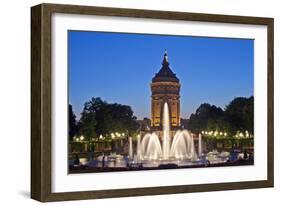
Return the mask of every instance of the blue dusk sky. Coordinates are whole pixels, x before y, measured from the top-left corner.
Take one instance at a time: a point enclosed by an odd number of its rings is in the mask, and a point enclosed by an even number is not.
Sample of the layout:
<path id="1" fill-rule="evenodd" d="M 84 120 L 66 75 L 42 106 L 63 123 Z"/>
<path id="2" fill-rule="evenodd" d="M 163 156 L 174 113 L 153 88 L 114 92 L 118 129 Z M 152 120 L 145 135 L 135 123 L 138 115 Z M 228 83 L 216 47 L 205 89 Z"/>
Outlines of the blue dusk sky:
<path id="1" fill-rule="evenodd" d="M 138 119 L 145 117 L 150 117 L 151 96 L 150 85 L 152 79 L 161 67 L 162 62 L 165 49 L 167 50 L 170 67 L 180 80 L 181 86 L 181 118 L 187 118 L 203 103 L 210 103 L 223 108 L 235 97 L 248 97 L 253 95 L 254 73 L 254 40 L 246 39 L 217 38 L 182 36 L 177 36 L 141 34 L 130 34 L 99 32 L 68 31 L 68 38 L 69 87 L 69 103 L 73 105 L 74 112 L 79 120 L 83 107 L 84 103 L 92 97 L 100 97 L 110 103 L 117 103 L 130 105 Z"/>

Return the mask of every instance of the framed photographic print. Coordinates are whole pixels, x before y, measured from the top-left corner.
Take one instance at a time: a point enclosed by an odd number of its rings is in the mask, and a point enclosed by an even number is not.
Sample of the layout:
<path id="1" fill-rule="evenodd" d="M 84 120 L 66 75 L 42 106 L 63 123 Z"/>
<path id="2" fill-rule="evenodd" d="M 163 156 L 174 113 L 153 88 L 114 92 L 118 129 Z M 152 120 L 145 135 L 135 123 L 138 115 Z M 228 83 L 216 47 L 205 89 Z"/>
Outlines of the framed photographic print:
<path id="1" fill-rule="evenodd" d="M 31 118 L 31 197 L 40 201 L 51 201 L 179 193 L 273 187 L 274 172 L 273 157 L 274 152 L 273 129 L 273 19 L 269 18 L 143 10 L 66 5 L 48 4 L 41 4 L 31 8 L 31 93 Z"/>

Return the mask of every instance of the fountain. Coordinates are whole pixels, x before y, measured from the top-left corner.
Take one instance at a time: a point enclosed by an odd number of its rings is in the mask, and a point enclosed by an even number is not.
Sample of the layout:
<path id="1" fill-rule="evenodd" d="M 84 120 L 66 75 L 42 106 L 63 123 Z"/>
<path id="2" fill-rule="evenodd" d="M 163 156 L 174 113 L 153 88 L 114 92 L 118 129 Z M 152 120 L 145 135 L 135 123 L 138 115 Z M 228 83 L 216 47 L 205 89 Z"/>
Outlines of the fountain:
<path id="1" fill-rule="evenodd" d="M 198 153 L 199 157 L 202 156 L 202 136 L 203 135 L 199 134 L 198 139 Z"/>
<path id="2" fill-rule="evenodd" d="M 138 150 L 139 147 L 140 149 L 141 142 L 141 137 L 139 134 L 137 137 L 137 162 L 138 161 L 141 159 L 141 152 L 139 148 Z"/>
<path id="3" fill-rule="evenodd" d="M 169 117 L 169 111 L 168 104 L 164 102 L 163 117 L 163 133 L 162 142 L 158 135 L 154 132 L 145 134 L 142 139 L 142 141 L 138 135 L 137 144 L 137 156 L 139 161 L 152 163 L 152 162 L 156 163 L 157 162 L 160 164 L 165 163 L 169 163 L 183 161 L 198 161 L 197 154 L 195 148 L 193 136 L 186 130 L 177 131 L 173 138 L 171 137 Z M 130 148 L 129 151 L 133 151 Z"/>
<path id="4" fill-rule="evenodd" d="M 168 105 L 165 101 L 163 115 L 163 124 L 162 122 L 163 128 L 163 148 L 162 146 L 163 152 L 163 159 L 165 160 L 169 159 L 170 143 L 170 127 L 169 114 L 169 110 Z"/>
<path id="5" fill-rule="evenodd" d="M 132 141 L 132 137 L 129 137 L 129 158 L 132 159 L 133 159 L 133 148 Z"/>
<path id="6" fill-rule="evenodd" d="M 159 137 L 155 134 L 157 133 L 151 133 L 153 134 L 147 133 L 143 138 L 140 144 L 140 148 L 137 149 L 140 150 L 140 158 L 141 160 L 145 159 L 154 160 L 162 159 L 163 155 L 162 149 Z"/>
<path id="7" fill-rule="evenodd" d="M 202 135 L 198 134 L 198 153 L 196 152 L 193 135 L 188 130 L 177 130 L 173 136 L 171 134 L 170 126 L 169 107 L 166 101 L 163 108 L 163 121 L 162 136 L 159 135 L 155 132 L 147 133 L 141 138 L 140 133 L 137 137 L 136 151 L 133 150 L 133 141 L 132 137 L 129 137 L 128 144 L 128 158 L 127 158 L 120 154 L 112 153 L 106 156 L 102 155 L 98 156 L 96 160 L 91 161 L 86 165 L 90 166 L 93 165 L 97 167 L 108 168 L 173 168 L 184 167 L 182 168 L 197 166 L 208 166 L 214 164 L 219 164 L 226 163 L 229 159 L 231 153 L 224 151 L 221 153 L 215 150 L 204 153 L 202 151 Z"/>

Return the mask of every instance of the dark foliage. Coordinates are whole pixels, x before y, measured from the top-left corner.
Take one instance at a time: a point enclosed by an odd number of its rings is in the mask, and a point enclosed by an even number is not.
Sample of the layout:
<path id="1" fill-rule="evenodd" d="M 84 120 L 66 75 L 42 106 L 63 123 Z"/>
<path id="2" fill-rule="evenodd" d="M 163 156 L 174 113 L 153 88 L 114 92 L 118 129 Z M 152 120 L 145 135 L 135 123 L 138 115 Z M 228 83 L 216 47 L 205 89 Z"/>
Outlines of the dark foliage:
<path id="1" fill-rule="evenodd" d="M 68 111 L 69 119 L 68 117 L 69 121 L 69 130 L 68 132 L 69 140 L 72 140 L 75 135 L 76 135 L 77 131 L 77 126 L 76 117 L 74 113 L 73 114 L 72 106 L 73 105 L 69 104 Z"/>
<path id="2" fill-rule="evenodd" d="M 195 114 L 191 114 L 188 126 L 188 129 L 192 131 L 197 133 L 208 128 L 213 129 L 219 129 L 220 126 L 221 128 L 221 124 L 219 123 L 223 122 L 224 114 L 223 110 L 219 107 L 205 103 L 203 105 L 202 103 L 196 111 Z"/>
<path id="3" fill-rule="evenodd" d="M 254 109 L 254 100 L 253 96 L 248 98 L 240 97 L 233 99 L 226 107 L 224 111 L 220 108 L 206 103 L 200 105 L 198 109 L 196 110 L 195 114 L 191 114 L 189 121 L 188 128 L 190 130 L 197 133 L 203 130 L 214 131 L 216 130 L 221 131 L 225 131 L 230 134 L 234 134 L 238 131 L 243 131 L 248 130 L 251 134 L 253 133 Z"/>
<path id="4" fill-rule="evenodd" d="M 132 110 L 130 106 L 118 104 L 116 103 L 110 104 L 100 98 L 93 98 L 84 104 L 84 108 L 79 122 L 79 134 L 84 136 L 86 139 L 99 137 L 97 136 L 101 135 L 105 136 L 115 132 L 124 133 L 129 135 L 133 135 L 135 133 L 139 126 L 134 115 Z"/>
<path id="5" fill-rule="evenodd" d="M 254 117 L 254 97 L 246 98 L 242 97 L 238 97 L 231 101 L 229 105 L 227 105 L 225 111 L 225 115 L 227 122 L 229 122 L 231 132 L 232 131 L 236 131 L 238 130 L 243 131 L 247 130 L 251 133 L 253 133 Z"/>

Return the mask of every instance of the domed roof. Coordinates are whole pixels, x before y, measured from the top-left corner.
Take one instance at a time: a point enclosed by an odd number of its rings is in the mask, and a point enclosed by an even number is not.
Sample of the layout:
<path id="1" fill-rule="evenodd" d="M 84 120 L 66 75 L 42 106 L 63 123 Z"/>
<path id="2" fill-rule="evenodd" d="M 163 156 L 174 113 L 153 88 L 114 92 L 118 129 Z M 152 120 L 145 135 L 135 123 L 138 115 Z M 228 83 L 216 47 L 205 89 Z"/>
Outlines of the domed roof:
<path id="1" fill-rule="evenodd" d="M 162 68 L 158 71 L 160 72 L 156 73 L 152 80 L 152 82 L 161 82 L 165 81 L 172 82 L 179 82 L 179 79 L 177 78 L 175 73 L 173 73 L 169 66 L 168 57 L 167 52 L 165 52 L 163 61 L 162 62 Z"/>

